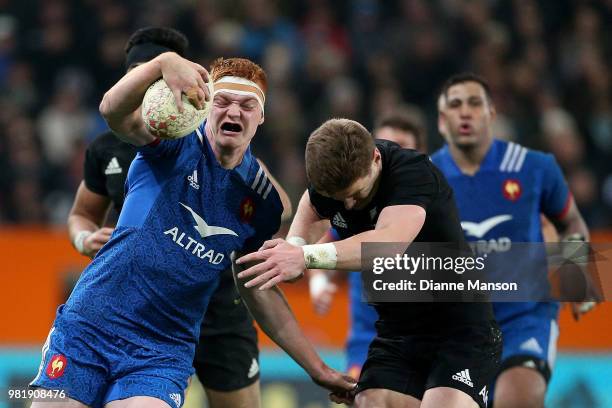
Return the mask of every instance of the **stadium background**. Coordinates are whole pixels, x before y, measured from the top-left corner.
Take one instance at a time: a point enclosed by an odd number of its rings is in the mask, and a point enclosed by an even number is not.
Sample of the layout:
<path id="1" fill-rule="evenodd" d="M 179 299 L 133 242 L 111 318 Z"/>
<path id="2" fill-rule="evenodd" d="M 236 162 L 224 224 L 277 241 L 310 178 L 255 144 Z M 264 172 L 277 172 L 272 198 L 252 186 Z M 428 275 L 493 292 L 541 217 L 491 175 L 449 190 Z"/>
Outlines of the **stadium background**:
<path id="1" fill-rule="evenodd" d="M 296 202 L 305 185 L 303 146 L 310 131 L 329 116 L 350 117 L 371 126 L 376 116 L 402 104 L 423 122 L 431 152 L 443 143 L 435 128 L 435 94 L 446 76 L 469 68 L 490 80 L 499 114 L 495 135 L 556 154 L 580 208 L 599 242 L 612 242 L 612 1 L 552 0 L 314 0 L 292 1 L 250 0 L 162 0 L 158 1 L 68 0 L 0 0 L 0 408 L 25 404 L 7 400 L 6 388 L 22 387 L 38 369 L 40 350 L 57 307 L 88 260 L 74 252 L 63 227 L 77 186 L 82 177 L 83 152 L 88 142 L 105 127 L 96 109 L 102 95 L 123 73 L 123 46 L 134 28 L 151 25 L 173 26 L 185 32 L 191 41 L 192 58 L 206 66 L 216 56 L 246 56 L 260 63 L 269 75 L 266 121 L 254 140 L 254 150 L 271 168 Z M 604 304 L 576 324 L 564 310 L 561 321 L 560 354 L 547 402 L 550 407 L 612 407 L 612 306 Z M 325 397 L 291 361 L 262 337 L 265 346 L 261 364 L 265 407 L 325 407 Z M 288 296 L 304 329 L 334 367 L 343 367 L 342 348 L 347 325 L 346 292 L 343 287 L 328 317 L 314 316 L 305 284 L 285 285 Z"/>

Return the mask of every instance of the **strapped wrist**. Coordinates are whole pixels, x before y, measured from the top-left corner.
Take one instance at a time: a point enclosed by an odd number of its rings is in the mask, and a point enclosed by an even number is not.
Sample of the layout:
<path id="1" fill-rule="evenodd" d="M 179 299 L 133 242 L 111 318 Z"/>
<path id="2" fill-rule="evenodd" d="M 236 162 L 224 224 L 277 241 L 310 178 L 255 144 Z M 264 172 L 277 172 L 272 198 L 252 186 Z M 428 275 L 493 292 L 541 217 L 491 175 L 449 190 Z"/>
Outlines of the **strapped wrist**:
<path id="1" fill-rule="evenodd" d="M 308 245 L 303 246 L 305 265 L 307 269 L 336 269 L 337 259 L 337 251 L 335 245 L 332 243 Z"/>
<path id="2" fill-rule="evenodd" d="M 307 242 L 304 238 L 297 236 L 291 236 L 286 239 L 287 242 L 292 245 L 302 247 L 306 245 L 308 243 Z"/>
<path id="3" fill-rule="evenodd" d="M 91 235 L 92 233 L 91 231 L 83 230 L 79 232 L 78 232 L 75 237 L 73 243 L 74 246 L 76 250 L 80 253 L 85 255 L 84 244 L 85 239 Z"/>

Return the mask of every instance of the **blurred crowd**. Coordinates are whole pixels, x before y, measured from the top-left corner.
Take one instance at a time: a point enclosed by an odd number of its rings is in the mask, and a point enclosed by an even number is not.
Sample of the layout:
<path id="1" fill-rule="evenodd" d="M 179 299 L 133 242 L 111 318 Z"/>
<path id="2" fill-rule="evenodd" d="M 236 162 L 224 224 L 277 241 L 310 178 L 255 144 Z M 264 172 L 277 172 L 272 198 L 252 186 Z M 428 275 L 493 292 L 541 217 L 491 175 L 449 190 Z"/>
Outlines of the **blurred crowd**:
<path id="1" fill-rule="evenodd" d="M 0 0 L 0 224 L 64 224 L 81 175 L 84 150 L 94 136 L 106 129 L 97 109 L 102 94 L 124 74 L 124 44 L 133 30 L 145 26 L 174 26 L 190 38 L 192 59 L 206 66 L 217 56 L 247 56 L 264 66 L 269 78 L 265 123 L 254 139 L 254 152 L 270 166 L 296 202 L 305 185 L 303 151 L 308 134 L 328 117 L 349 117 L 371 126 L 377 116 L 401 105 L 413 111 L 427 131 L 430 151 L 444 143 L 436 128 L 436 98 L 444 78 L 459 71 L 469 70 L 483 75 L 491 84 L 498 113 L 495 136 L 553 153 L 564 171 L 580 209 L 591 227 L 612 227 L 612 1 L 548 0 L 147 0 L 131 1 L 106 0 Z"/>

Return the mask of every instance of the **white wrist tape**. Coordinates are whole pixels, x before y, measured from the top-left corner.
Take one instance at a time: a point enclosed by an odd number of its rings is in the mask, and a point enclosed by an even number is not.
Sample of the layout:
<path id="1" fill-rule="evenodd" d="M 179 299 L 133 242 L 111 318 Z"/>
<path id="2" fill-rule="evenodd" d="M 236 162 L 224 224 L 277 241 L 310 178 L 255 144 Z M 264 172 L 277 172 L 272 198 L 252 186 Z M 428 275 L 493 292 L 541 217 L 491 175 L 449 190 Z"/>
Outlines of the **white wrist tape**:
<path id="1" fill-rule="evenodd" d="M 311 298 L 315 298 L 321 295 L 328 287 L 330 283 L 329 277 L 324 273 L 317 273 L 310 277 L 309 282 L 309 289 Z"/>
<path id="2" fill-rule="evenodd" d="M 92 234 L 92 231 L 82 230 L 76 235 L 73 243 L 75 248 L 76 248 L 79 253 L 84 254 L 84 240 Z"/>
<path id="3" fill-rule="evenodd" d="M 337 259 L 337 251 L 335 245 L 332 243 L 321 244 L 307 245 L 303 246 L 305 265 L 307 269 L 336 269 Z"/>
<path id="4" fill-rule="evenodd" d="M 307 242 L 304 238 L 297 236 L 291 236 L 286 239 L 287 242 L 292 245 L 302 247 L 307 244 Z"/>

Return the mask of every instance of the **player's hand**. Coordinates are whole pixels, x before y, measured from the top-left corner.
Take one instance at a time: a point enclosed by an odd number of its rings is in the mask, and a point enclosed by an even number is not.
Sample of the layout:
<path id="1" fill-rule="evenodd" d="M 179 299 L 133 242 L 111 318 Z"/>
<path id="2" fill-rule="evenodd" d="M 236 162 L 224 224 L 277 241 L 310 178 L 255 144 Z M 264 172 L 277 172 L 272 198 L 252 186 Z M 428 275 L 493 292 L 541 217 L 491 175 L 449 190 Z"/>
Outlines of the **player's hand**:
<path id="1" fill-rule="evenodd" d="M 585 301 L 583 302 L 570 302 L 571 309 L 573 317 L 575 321 L 579 321 L 581 316 L 589 312 L 596 306 L 597 302 L 593 301 Z"/>
<path id="2" fill-rule="evenodd" d="M 238 278 L 243 279 L 250 277 L 255 277 L 245 283 L 245 287 L 259 286 L 260 290 L 268 289 L 284 281 L 293 281 L 303 276 L 305 269 L 305 264 L 303 251 L 301 247 L 295 246 L 288 243 L 282 239 L 276 239 L 265 242 L 258 251 L 243 256 L 236 261 L 237 265 L 250 262 L 261 262 L 237 274 Z"/>
<path id="3" fill-rule="evenodd" d="M 320 315 L 326 315 L 331 307 L 331 306 L 334 295 L 337 291 L 337 285 L 330 281 L 329 277 L 326 270 L 320 270 L 310 270 L 309 283 L 309 287 L 310 297 L 316 313 Z"/>
<path id="4" fill-rule="evenodd" d="M 163 78 L 174 95 L 179 112 L 183 112 L 182 94 L 186 94 L 191 103 L 199 109 L 204 107 L 205 101 L 210 100 L 210 91 L 208 86 L 209 78 L 208 71 L 200 65 L 183 58 L 175 53 L 170 52 L 159 55 L 159 60 Z"/>
<path id="5" fill-rule="evenodd" d="M 83 240 L 83 255 L 93 258 L 106 242 L 108 242 L 111 236 L 114 229 L 107 227 L 103 227 L 93 232 Z"/>
<path id="6" fill-rule="evenodd" d="M 352 404 L 354 397 L 354 393 L 358 382 L 352 377 L 343 374 L 326 366 L 325 365 L 322 370 L 314 376 L 311 377 L 316 384 L 330 391 L 329 397 L 331 401 L 339 404 L 343 403 L 348 405 Z"/>

